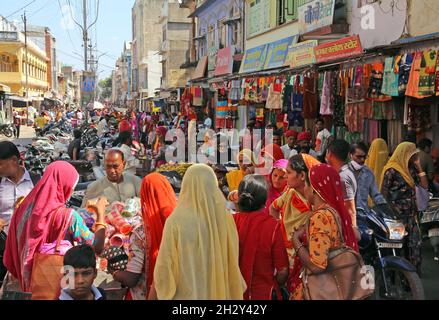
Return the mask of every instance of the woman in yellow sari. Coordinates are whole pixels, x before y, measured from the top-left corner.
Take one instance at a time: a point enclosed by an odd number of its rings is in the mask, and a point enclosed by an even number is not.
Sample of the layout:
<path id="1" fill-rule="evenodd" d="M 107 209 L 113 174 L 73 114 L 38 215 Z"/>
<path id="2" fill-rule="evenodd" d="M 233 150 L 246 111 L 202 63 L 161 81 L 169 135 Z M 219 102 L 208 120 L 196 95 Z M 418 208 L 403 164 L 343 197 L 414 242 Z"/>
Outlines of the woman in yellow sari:
<path id="1" fill-rule="evenodd" d="M 252 173 L 248 169 L 255 166 L 255 157 L 253 152 L 247 149 L 243 149 L 238 155 L 237 160 L 239 167 L 239 169 L 230 172 L 226 174 L 226 178 L 229 190 L 229 200 L 233 201 L 237 201 L 237 191 L 240 183 L 246 174 Z"/>
<path id="2" fill-rule="evenodd" d="M 301 262 L 297 258 L 291 241 L 289 235 L 302 226 L 305 225 L 311 213 L 311 207 L 305 196 L 305 181 L 310 169 L 315 166 L 320 164 L 320 162 L 308 154 L 300 154 L 290 158 L 287 168 L 287 179 L 288 189 L 277 199 L 273 202 L 270 208 L 270 215 L 277 219 L 281 219 L 281 228 L 286 246 L 290 264 L 290 270 L 287 288 L 292 293 L 294 288 L 300 281 Z"/>
<path id="3" fill-rule="evenodd" d="M 371 169 L 374 174 L 376 181 L 379 182 L 382 176 L 384 166 L 385 166 L 389 158 L 389 150 L 386 141 L 383 139 L 379 138 L 372 141 L 365 163 L 366 166 Z M 380 184 L 378 183 L 378 187 Z"/>
<path id="4" fill-rule="evenodd" d="M 239 241 L 238 234 L 233 217 L 226 211 L 226 201 L 218 186 L 214 171 L 205 164 L 194 164 L 187 171 L 183 179 L 181 191 L 177 206 L 166 222 L 160 247 L 154 271 L 154 283 L 151 298 L 157 298 L 161 300 L 242 300 L 246 285 L 239 268 Z"/>

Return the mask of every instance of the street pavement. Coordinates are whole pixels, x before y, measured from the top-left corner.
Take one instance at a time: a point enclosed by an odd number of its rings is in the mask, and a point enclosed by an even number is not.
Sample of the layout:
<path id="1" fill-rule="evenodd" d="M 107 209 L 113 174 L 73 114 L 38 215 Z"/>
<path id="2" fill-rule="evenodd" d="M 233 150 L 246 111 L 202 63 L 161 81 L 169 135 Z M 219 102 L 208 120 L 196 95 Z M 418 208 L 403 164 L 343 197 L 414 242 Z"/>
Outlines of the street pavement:
<path id="1" fill-rule="evenodd" d="M 426 299 L 430 299 L 439 300 L 439 262 L 433 260 L 433 250 L 430 244 L 428 238 L 424 243 L 422 254 L 422 272 L 421 279 L 423 283 L 425 292 Z"/>
<path id="2" fill-rule="evenodd" d="M 25 146 L 32 143 L 32 138 L 36 137 L 34 128 L 29 126 L 21 126 L 20 131 L 20 135 L 19 139 L 15 139 L 14 137 L 8 138 L 3 135 L 0 134 L 0 141 L 8 140 L 13 142 L 17 145 L 21 145 Z"/>

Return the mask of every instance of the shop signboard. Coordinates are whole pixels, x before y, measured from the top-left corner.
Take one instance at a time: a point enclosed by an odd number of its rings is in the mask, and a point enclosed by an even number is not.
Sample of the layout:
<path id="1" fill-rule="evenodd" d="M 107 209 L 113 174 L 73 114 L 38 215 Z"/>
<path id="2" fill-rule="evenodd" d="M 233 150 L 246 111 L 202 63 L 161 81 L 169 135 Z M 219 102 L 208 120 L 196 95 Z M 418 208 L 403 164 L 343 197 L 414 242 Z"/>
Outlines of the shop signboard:
<path id="1" fill-rule="evenodd" d="M 315 52 L 317 63 L 321 63 L 329 61 L 347 58 L 358 55 L 364 53 L 361 44 L 360 39 L 358 35 L 347 37 L 336 41 L 323 44 L 315 47 Z"/>
<path id="2" fill-rule="evenodd" d="M 305 34 L 310 32 L 333 24 L 334 15 L 335 7 L 335 0 L 312 0 L 314 1 L 309 1 L 301 6 L 298 7 L 299 33 L 301 34 Z"/>
<path id="3" fill-rule="evenodd" d="M 219 50 L 217 56 L 215 72 L 215 76 L 219 76 L 227 74 L 231 74 L 233 71 L 233 54 L 235 51 L 234 46 L 230 46 Z"/>
<path id="4" fill-rule="evenodd" d="M 262 70 L 266 58 L 267 50 L 268 45 L 266 44 L 250 49 L 246 50 L 245 54 L 241 68 L 240 73 L 245 73 L 258 71 Z"/>
<path id="5" fill-rule="evenodd" d="M 315 64 L 316 62 L 315 54 L 314 49 L 318 44 L 318 40 L 309 40 L 290 46 L 289 50 L 288 55 L 285 61 L 285 66 L 288 66 L 292 68 L 297 68 L 302 66 Z"/>
<path id="6" fill-rule="evenodd" d="M 284 66 L 290 45 L 297 43 L 299 37 L 296 35 L 273 42 L 268 44 L 267 54 L 265 63 L 263 69 L 268 69 L 279 68 Z"/>

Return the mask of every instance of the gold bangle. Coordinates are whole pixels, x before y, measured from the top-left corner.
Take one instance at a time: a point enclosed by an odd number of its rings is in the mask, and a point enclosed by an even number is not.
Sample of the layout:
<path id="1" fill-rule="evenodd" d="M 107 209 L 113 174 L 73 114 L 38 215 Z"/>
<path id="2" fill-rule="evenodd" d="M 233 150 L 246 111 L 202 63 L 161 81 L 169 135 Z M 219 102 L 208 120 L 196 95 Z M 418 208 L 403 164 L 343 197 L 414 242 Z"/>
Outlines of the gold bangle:
<path id="1" fill-rule="evenodd" d="M 95 224 L 95 226 L 99 225 L 105 227 L 106 228 L 109 226 L 105 223 L 99 222 L 95 222 L 94 226 Z"/>
<path id="2" fill-rule="evenodd" d="M 427 175 L 425 172 L 422 172 L 418 174 L 419 177 L 423 177 Z"/>

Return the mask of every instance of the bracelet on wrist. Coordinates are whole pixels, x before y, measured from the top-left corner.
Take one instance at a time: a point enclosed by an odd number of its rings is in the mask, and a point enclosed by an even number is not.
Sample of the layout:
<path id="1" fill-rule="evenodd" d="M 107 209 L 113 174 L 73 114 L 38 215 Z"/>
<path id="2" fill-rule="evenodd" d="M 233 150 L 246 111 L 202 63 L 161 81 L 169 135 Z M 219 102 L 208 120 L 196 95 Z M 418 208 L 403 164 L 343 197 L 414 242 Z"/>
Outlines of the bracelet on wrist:
<path id="1" fill-rule="evenodd" d="M 418 175 L 419 177 L 423 177 L 427 175 L 425 172 L 422 172 L 418 173 Z"/>
<path id="2" fill-rule="evenodd" d="M 106 223 L 100 222 L 96 222 L 94 223 L 95 227 L 98 226 L 103 226 L 105 228 L 109 227 L 108 226 Z"/>

